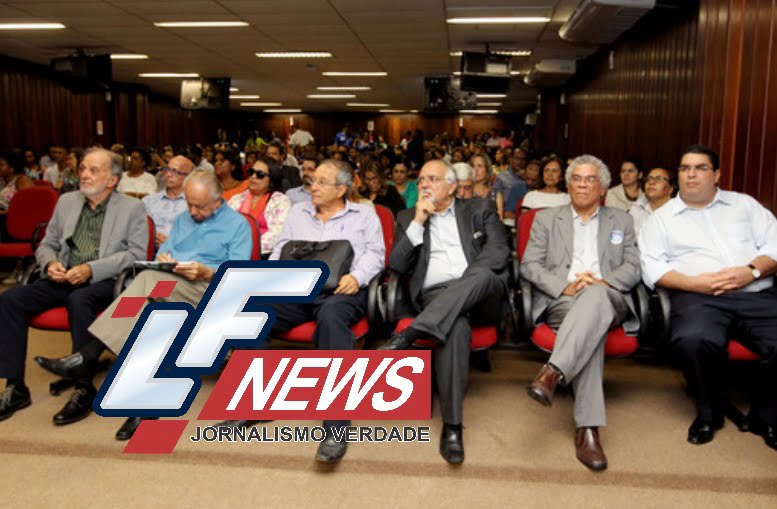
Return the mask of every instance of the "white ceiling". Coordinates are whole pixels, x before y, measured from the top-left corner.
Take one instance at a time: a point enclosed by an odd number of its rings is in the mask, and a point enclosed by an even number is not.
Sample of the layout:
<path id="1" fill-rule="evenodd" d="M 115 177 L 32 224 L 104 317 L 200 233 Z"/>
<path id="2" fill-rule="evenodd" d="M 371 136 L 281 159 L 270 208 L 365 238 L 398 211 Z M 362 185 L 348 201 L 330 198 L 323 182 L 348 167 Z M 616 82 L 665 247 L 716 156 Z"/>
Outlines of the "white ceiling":
<path id="1" fill-rule="evenodd" d="M 347 111 L 346 102 L 389 103 L 391 108 L 408 110 L 423 108 L 423 76 L 450 74 L 459 69 L 459 58 L 448 56 L 452 50 L 484 50 L 487 42 L 494 49 L 531 49 L 531 57 L 513 57 L 513 70 L 530 69 L 534 62 L 547 58 L 583 58 L 597 48 L 572 45 L 561 40 L 556 33 L 580 0 L 164 0 L 0 0 L 0 22 L 58 22 L 67 25 L 65 31 L 0 31 L 0 53 L 46 65 L 54 56 L 64 56 L 81 47 L 88 53 L 147 53 L 149 60 L 113 60 L 113 76 L 116 81 L 142 83 L 157 92 L 177 97 L 181 80 L 138 78 L 140 72 L 195 72 L 207 77 L 229 76 L 240 94 L 259 94 L 262 101 L 282 102 L 284 107 L 301 108 L 305 111 Z M 511 25 L 454 25 L 444 22 L 447 16 L 549 16 L 550 23 Z M 524 85 L 520 76 L 516 76 L 500 112 L 520 111 L 536 101 L 536 91 Z M 357 99 L 325 100 L 308 99 L 305 95 L 317 92 L 316 86 L 363 85 L 372 87 L 371 91 L 355 92 Z M 244 21 L 251 25 L 244 28 L 157 28 L 152 23 L 161 21 Z M 331 51 L 335 58 L 319 59 L 270 60 L 255 58 L 256 51 Z M 323 77 L 322 71 L 386 71 L 388 77 Z M 231 101 L 233 108 L 239 108 L 239 101 Z"/>

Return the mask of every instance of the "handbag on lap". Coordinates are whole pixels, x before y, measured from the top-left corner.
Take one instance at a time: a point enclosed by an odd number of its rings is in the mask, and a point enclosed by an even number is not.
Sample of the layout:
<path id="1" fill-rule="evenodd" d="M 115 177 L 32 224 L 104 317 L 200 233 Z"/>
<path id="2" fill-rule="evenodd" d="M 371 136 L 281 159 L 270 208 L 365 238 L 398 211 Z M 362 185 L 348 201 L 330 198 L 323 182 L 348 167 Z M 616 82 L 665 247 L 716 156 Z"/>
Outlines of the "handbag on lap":
<path id="1" fill-rule="evenodd" d="M 283 246 L 280 256 L 280 260 L 317 260 L 326 263 L 330 271 L 329 276 L 323 287 L 321 292 L 331 292 L 336 289 L 342 276 L 349 273 L 354 256 L 354 252 L 351 243 L 347 240 L 334 240 L 321 242 L 309 241 L 289 241 Z"/>

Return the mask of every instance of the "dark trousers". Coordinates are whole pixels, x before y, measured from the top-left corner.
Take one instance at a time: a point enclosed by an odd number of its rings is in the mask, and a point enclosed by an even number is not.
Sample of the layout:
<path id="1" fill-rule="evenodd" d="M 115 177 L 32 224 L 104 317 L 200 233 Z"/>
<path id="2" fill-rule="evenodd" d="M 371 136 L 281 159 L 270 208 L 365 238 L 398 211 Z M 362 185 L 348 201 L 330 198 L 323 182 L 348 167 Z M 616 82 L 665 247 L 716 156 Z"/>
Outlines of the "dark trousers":
<path id="1" fill-rule="evenodd" d="M 504 285 L 492 271 L 479 271 L 450 282 L 434 286 L 422 292 L 419 303 L 421 310 L 412 323 L 412 327 L 428 333 L 437 339 L 440 344 L 433 352 L 435 371 L 441 410 L 444 423 L 456 425 L 461 424 L 463 416 L 463 399 L 468 380 L 471 333 L 470 323 L 489 325 L 499 324 L 502 314 L 504 295 Z"/>
<path id="2" fill-rule="evenodd" d="M 313 337 L 314 342 L 319 350 L 353 350 L 355 345 L 355 338 L 349 327 L 355 324 L 365 315 L 367 307 L 367 292 L 363 288 L 355 295 L 319 295 L 313 303 L 307 304 L 268 304 L 275 312 L 276 318 L 271 332 L 284 332 L 303 323 L 313 320 L 317 322 Z M 328 420 L 323 423 L 325 428 L 343 427 L 351 425 L 349 420 Z"/>
<path id="3" fill-rule="evenodd" d="M 728 364 L 727 346 L 729 339 L 734 338 L 764 358 L 754 366 L 756 385 L 751 412 L 773 426 L 777 424 L 777 287 L 758 292 L 744 292 L 715 296 L 684 292 L 673 292 L 671 297 L 670 344 L 680 361 L 690 389 L 695 398 L 699 416 L 706 419 L 717 419 L 723 415 L 726 368 Z"/>
<path id="4" fill-rule="evenodd" d="M 95 319 L 98 313 L 104 310 L 113 300 L 114 281 L 109 279 L 97 283 L 78 286 L 56 283 L 46 279 L 40 279 L 30 285 L 14 287 L 0 295 L 0 325 L 4 329 L 0 337 L 0 378 L 24 378 L 28 338 L 28 323 L 33 316 L 52 308 L 65 306 L 69 312 L 70 327 L 74 352 L 89 342 L 90 336 L 87 329 Z"/>

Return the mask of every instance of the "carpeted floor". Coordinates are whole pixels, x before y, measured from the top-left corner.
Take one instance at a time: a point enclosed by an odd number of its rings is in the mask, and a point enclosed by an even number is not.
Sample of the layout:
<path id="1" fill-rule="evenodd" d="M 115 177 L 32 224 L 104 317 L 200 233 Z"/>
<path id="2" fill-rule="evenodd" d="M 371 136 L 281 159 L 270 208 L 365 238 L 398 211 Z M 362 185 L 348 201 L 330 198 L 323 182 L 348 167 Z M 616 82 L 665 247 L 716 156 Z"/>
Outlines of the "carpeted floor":
<path id="1" fill-rule="evenodd" d="M 6 507 L 92 507 L 96 506 L 137 507 L 301 507 L 437 507 L 441 506 L 602 507 L 777 507 L 777 452 L 767 448 L 759 437 L 739 432 L 730 422 L 705 446 L 692 446 L 685 441 L 686 430 L 693 417 L 693 406 L 684 394 L 681 374 L 667 368 L 639 364 L 633 359 L 608 359 L 605 377 L 609 426 L 602 431 L 602 441 L 611 466 L 605 473 L 591 473 L 574 456 L 571 396 L 560 395 L 551 409 L 542 407 L 526 397 L 524 387 L 538 370 L 543 354 L 495 350 L 492 354 L 492 373 L 473 372 L 465 404 L 465 463 L 459 467 L 448 466 L 437 453 L 440 424 L 437 409 L 431 423 L 373 423 L 377 425 L 432 425 L 432 443 L 352 444 L 345 459 L 335 468 L 322 468 L 312 460 L 317 444 L 193 443 L 186 438 L 195 430 L 192 422 L 172 456 L 142 457 L 121 454 L 123 445 L 112 437 L 123 420 L 92 416 L 76 424 L 55 428 L 50 419 L 67 400 L 69 392 L 57 397 L 48 394 L 49 376 L 30 361 L 27 372 L 34 404 L 0 424 L 0 472 Z M 69 338 L 63 333 L 32 331 L 28 356 L 67 354 Z M 216 379 L 207 379 L 188 417 L 194 420 Z M 311 423 L 274 422 L 267 425 Z"/>

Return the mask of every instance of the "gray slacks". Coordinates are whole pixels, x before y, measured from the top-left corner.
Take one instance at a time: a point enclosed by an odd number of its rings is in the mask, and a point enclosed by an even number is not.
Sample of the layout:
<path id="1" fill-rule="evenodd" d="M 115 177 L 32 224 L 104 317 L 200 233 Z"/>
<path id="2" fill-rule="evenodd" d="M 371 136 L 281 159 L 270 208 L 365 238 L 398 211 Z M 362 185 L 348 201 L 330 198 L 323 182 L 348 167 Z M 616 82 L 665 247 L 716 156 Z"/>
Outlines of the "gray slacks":
<path id="1" fill-rule="evenodd" d="M 616 327 L 628 317 L 629 310 L 626 298 L 620 291 L 594 283 L 572 297 L 563 295 L 559 298 L 549 303 L 545 311 L 545 322 L 558 332 L 553 352 L 548 361 L 563 372 L 565 384 L 571 383 L 575 393 L 574 414 L 576 427 L 600 427 L 606 425 L 606 420 L 603 389 L 604 348 L 608 331 Z"/>

